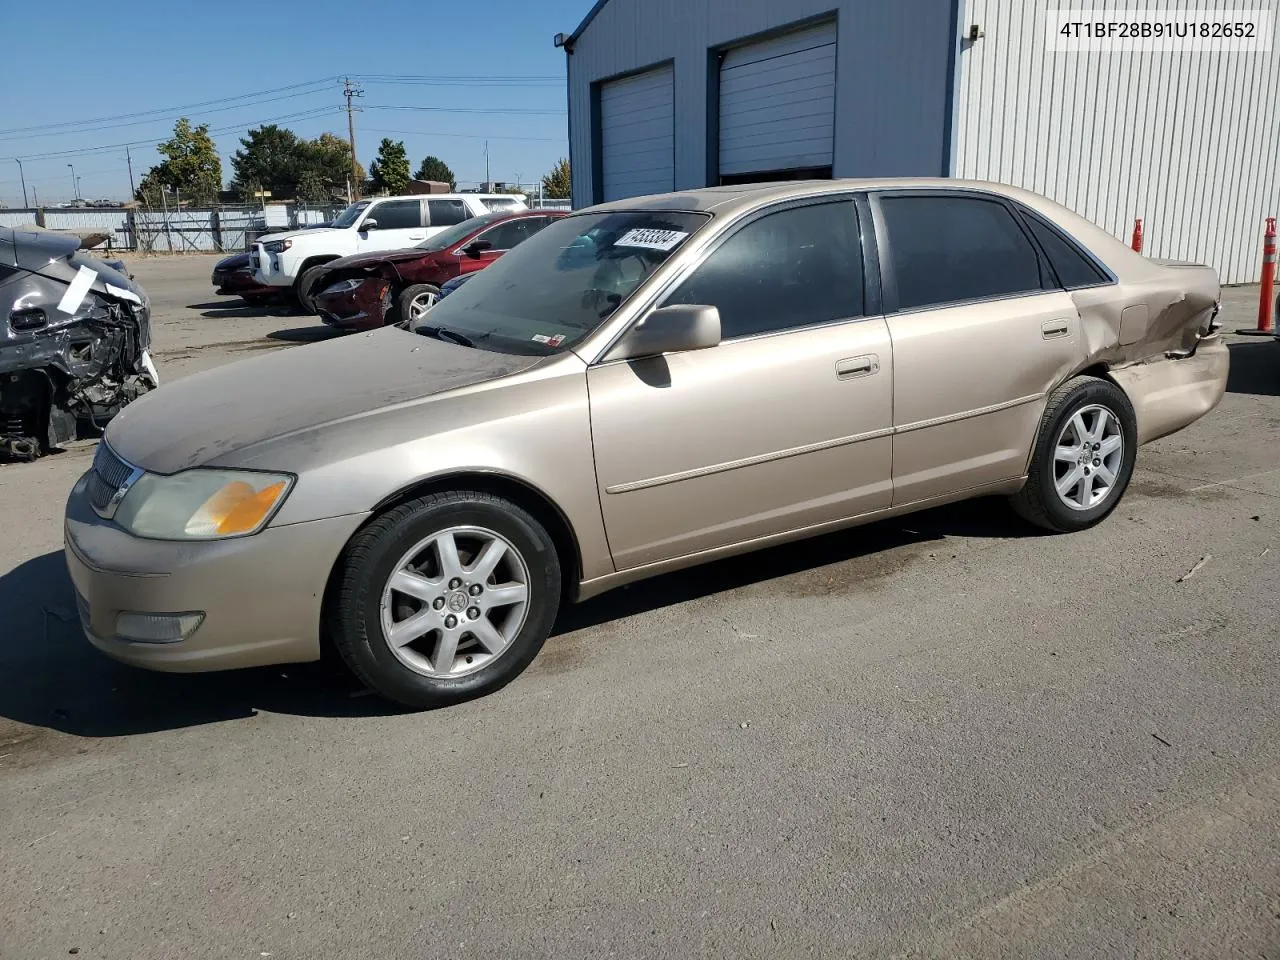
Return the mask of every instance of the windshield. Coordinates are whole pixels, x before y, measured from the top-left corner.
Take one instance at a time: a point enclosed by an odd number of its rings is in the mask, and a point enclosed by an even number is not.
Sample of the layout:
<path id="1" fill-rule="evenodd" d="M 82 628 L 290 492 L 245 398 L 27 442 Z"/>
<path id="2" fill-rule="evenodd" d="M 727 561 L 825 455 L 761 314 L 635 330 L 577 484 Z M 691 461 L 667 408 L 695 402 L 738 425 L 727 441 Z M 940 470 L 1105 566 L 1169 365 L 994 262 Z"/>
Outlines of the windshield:
<path id="1" fill-rule="evenodd" d="M 417 249 L 428 251 L 436 251 L 444 249 L 455 243 L 460 241 L 475 231 L 492 222 L 503 218 L 507 214 L 489 214 L 471 218 L 446 229 L 423 242 L 416 245 Z"/>
<path id="2" fill-rule="evenodd" d="M 662 211 L 633 211 L 578 215 L 559 219 L 510 251 L 407 327 L 414 332 L 433 335 L 445 332 L 463 338 L 478 347 L 506 353 L 547 355 L 565 350 L 589 335 L 709 219 L 708 215 Z"/>
<path id="3" fill-rule="evenodd" d="M 335 228 L 347 228 L 352 226 L 357 220 L 362 212 L 370 205 L 370 201 L 365 200 L 354 203 L 349 206 L 332 222 L 331 226 Z"/>

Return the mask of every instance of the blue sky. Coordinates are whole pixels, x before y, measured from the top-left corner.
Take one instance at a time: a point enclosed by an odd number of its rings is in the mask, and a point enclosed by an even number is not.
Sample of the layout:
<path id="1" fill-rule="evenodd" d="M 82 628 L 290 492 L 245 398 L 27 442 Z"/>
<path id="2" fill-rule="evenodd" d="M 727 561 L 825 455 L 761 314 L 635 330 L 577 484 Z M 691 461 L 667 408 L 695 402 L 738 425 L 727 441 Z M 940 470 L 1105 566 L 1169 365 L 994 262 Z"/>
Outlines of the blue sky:
<path id="1" fill-rule="evenodd" d="M 534 181 L 567 153 L 564 53 L 551 43 L 555 32 L 571 32 L 590 8 L 593 0 L 490 0 L 478 5 L 401 0 L 291 0 L 263 5 L 187 0 L 62 0 L 58 3 L 6 3 L 3 95 L 0 110 L 0 200 L 10 207 L 22 205 L 17 156 L 23 159 L 28 192 L 47 205 L 72 198 L 71 162 L 84 198 L 125 198 L 130 191 L 124 143 L 131 143 L 135 181 L 157 160 L 153 144 L 168 137 L 179 114 L 210 125 L 223 160 L 224 179 L 231 179 L 230 158 L 246 128 L 273 120 L 307 138 L 328 130 L 346 137 L 341 80 L 341 75 L 424 78 L 408 82 L 364 80 L 356 131 L 358 157 L 367 168 L 383 136 L 404 141 L 414 167 L 427 153 L 442 157 L 461 182 L 484 179 L 486 136 L 492 179 Z M 456 82 L 463 77 L 485 77 L 487 84 Z"/>

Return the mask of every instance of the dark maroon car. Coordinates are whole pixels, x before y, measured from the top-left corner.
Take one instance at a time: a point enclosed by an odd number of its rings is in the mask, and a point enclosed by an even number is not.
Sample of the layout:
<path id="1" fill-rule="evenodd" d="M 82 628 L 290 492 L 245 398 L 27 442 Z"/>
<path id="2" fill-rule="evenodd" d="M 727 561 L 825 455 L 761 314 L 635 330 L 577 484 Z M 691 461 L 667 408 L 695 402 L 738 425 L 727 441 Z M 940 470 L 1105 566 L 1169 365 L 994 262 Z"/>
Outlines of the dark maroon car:
<path id="1" fill-rule="evenodd" d="M 229 256 L 217 262 L 212 273 L 211 280 L 218 295 L 238 296 L 251 305 L 263 304 L 274 298 L 279 292 L 278 288 L 262 285 L 255 280 L 250 262 L 250 254 L 246 252 Z"/>
<path id="2" fill-rule="evenodd" d="M 311 288 L 315 310 L 327 325 L 349 330 L 370 330 L 401 319 L 415 319 L 431 307 L 440 295 L 440 287 L 450 279 L 482 269 L 566 212 L 543 210 L 523 210 L 516 212 L 499 212 L 475 217 L 444 230 L 415 247 L 355 255 L 330 262 Z"/>

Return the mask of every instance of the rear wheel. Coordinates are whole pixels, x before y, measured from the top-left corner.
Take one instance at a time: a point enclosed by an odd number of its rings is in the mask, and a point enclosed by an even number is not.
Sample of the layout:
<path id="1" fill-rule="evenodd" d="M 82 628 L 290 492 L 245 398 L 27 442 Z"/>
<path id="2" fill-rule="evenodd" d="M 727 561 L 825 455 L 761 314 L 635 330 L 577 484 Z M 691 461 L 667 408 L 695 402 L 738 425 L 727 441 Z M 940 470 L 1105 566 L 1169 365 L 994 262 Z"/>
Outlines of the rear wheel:
<path id="1" fill-rule="evenodd" d="M 1136 459 L 1137 429 L 1135 414 L 1125 392 L 1109 381 L 1093 377 L 1077 377 L 1062 386 L 1051 395 L 1041 422 L 1026 486 L 1010 500 L 1017 513 L 1034 524 L 1058 532 L 1071 532 L 1088 528 L 1103 520 L 1118 504 L 1130 480 Z"/>
<path id="2" fill-rule="evenodd" d="M 438 287 L 428 284 L 415 284 L 406 288 L 398 295 L 396 303 L 398 319 L 403 320 L 417 320 L 428 312 L 438 300 L 440 292 Z"/>
<path id="3" fill-rule="evenodd" d="M 521 507 L 489 494 L 471 490 L 429 495 L 396 508 L 373 521 L 351 542 L 343 561 L 340 584 L 327 623 L 341 656 L 362 681 L 386 698 L 414 708 L 444 706 L 496 691 L 520 674 L 539 652 L 550 631 L 559 605 L 561 573 L 554 545 L 543 527 Z"/>

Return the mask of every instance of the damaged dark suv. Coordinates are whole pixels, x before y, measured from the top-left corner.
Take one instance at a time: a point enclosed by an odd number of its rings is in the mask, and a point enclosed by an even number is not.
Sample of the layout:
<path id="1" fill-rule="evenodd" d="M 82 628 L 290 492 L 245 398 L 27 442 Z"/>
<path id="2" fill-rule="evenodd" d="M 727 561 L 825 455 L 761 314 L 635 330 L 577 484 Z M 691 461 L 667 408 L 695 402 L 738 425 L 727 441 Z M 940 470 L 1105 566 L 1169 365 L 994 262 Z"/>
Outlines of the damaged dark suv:
<path id="1" fill-rule="evenodd" d="M 0 383 L 0 459 L 34 460 L 72 440 L 97 436 L 116 413 L 135 398 L 158 386 L 158 377 L 150 354 L 150 303 L 144 291 L 121 271 L 81 250 L 78 238 L 0 228 Z"/>

